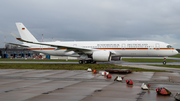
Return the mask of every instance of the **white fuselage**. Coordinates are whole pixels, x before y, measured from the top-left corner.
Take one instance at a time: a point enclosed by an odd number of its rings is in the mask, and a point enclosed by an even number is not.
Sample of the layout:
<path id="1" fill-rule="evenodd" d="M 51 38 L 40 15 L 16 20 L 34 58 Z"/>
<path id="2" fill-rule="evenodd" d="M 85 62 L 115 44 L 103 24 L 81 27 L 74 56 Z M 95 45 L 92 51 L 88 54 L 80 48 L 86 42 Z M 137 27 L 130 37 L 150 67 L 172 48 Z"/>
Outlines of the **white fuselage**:
<path id="1" fill-rule="evenodd" d="M 19 46 L 22 46 L 29 47 L 29 51 L 30 50 L 49 55 L 62 56 L 70 56 L 79 57 L 80 61 L 79 62 L 80 64 L 85 63 L 95 63 L 99 61 L 105 62 L 113 60 L 120 60 L 120 57 L 158 57 L 156 56 L 162 57 L 166 57 L 178 54 L 178 52 L 168 44 L 163 42 L 155 41 L 83 41 L 63 42 L 58 41 L 54 42 L 38 42 L 37 40 L 22 23 L 16 23 L 16 25 L 20 34 L 21 38 L 17 37 L 16 35 L 12 34 L 17 40 L 24 42 L 25 43 Z"/>
<path id="2" fill-rule="evenodd" d="M 111 51 L 109 52 L 114 53 L 110 56 L 128 57 L 165 57 L 172 56 L 178 54 L 178 52 L 168 44 L 163 42 L 157 41 L 81 41 L 63 42 L 58 41 L 54 42 L 43 42 L 46 43 L 57 45 L 64 45 L 76 47 L 80 47 L 92 49 L 96 49 L 95 51 L 100 50 Z M 77 56 L 75 57 L 81 56 L 76 52 L 72 51 L 68 51 L 65 49 L 57 49 L 56 47 L 52 47 L 43 45 L 39 45 L 27 43 L 31 48 L 28 49 L 30 50 L 46 54 L 60 56 Z M 86 54 L 90 54 L 94 53 L 92 51 L 90 52 L 87 51 Z"/>

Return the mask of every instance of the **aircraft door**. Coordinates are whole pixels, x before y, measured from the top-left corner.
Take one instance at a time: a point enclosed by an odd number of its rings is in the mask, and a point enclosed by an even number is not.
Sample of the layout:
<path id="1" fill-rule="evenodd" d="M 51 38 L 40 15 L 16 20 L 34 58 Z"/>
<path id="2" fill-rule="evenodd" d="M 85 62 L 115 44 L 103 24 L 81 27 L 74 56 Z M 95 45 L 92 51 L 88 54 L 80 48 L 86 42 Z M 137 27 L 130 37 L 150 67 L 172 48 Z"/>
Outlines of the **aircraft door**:
<path id="1" fill-rule="evenodd" d="M 40 50 L 43 50 L 43 45 L 40 45 Z"/>
<path id="2" fill-rule="evenodd" d="M 160 50 L 160 44 L 158 43 L 155 44 L 155 49 L 158 50 Z"/>
<path id="3" fill-rule="evenodd" d="M 126 46 L 126 44 L 124 42 L 121 46 L 122 48 L 120 49 L 125 50 Z"/>
<path id="4" fill-rule="evenodd" d="M 78 44 L 74 44 L 72 45 L 76 47 L 77 45 Z"/>
<path id="5" fill-rule="evenodd" d="M 155 50 L 156 50 L 155 54 L 156 52 L 155 56 L 159 56 L 161 53 L 160 49 L 160 45 L 161 44 L 157 43 L 155 45 Z"/>
<path id="6" fill-rule="evenodd" d="M 152 56 L 154 50 L 152 49 L 154 48 L 148 48 L 147 54 L 149 55 L 147 56 Z"/>

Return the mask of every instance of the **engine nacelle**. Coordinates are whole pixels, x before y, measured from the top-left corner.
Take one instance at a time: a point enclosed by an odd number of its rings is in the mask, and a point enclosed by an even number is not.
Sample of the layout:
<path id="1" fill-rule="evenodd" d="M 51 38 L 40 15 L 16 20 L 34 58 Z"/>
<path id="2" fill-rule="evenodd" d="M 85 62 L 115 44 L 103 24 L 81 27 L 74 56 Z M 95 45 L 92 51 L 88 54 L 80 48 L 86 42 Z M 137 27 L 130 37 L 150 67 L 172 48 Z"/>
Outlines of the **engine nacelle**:
<path id="1" fill-rule="evenodd" d="M 96 61 L 107 62 L 111 60 L 111 55 L 110 51 L 95 51 L 94 53 L 93 51 L 92 57 L 94 61 Z"/>
<path id="2" fill-rule="evenodd" d="M 121 57 L 113 56 L 112 56 L 111 60 L 114 61 L 121 61 Z"/>

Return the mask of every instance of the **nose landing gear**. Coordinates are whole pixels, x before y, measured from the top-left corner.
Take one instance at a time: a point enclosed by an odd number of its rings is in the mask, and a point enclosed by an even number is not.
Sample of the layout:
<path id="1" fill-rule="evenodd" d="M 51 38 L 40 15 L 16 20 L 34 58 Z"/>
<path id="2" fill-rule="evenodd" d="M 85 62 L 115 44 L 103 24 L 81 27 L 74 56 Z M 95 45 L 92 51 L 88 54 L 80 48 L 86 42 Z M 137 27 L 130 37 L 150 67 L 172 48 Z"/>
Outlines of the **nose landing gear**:
<path id="1" fill-rule="evenodd" d="M 166 58 L 164 58 L 163 65 L 166 65 Z"/>
<path id="2" fill-rule="evenodd" d="M 166 65 L 166 61 L 163 61 L 163 65 Z"/>

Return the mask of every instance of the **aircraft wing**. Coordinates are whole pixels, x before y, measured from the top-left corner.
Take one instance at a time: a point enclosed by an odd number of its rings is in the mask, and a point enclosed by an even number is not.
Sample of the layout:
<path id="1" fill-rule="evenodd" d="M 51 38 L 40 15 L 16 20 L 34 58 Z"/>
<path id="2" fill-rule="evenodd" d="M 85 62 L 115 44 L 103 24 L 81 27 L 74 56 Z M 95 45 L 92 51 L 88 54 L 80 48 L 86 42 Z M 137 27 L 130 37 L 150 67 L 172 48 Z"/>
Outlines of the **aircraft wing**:
<path id="1" fill-rule="evenodd" d="M 78 52 L 89 51 L 98 50 L 96 49 L 87 48 L 79 47 L 75 46 L 77 47 L 73 46 L 69 46 L 58 44 L 53 44 L 38 42 L 27 41 L 25 40 L 20 38 L 16 38 L 17 40 L 28 43 L 36 44 L 49 46 L 54 47 L 58 47 L 56 48 L 60 49 L 64 48 L 68 50 L 66 51 L 73 51 Z"/>
<path id="2" fill-rule="evenodd" d="M 74 46 L 70 46 L 58 44 L 53 44 L 40 42 L 36 42 L 25 40 L 21 38 L 20 38 L 14 34 L 12 32 L 11 34 L 18 40 L 24 42 L 33 44 L 44 45 L 53 47 L 57 47 L 57 49 L 68 49 L 65 51 L 69 52 L 67 51 L 73 51 L 78 53 L 91 52 L 98 50 L 98 49 L 87 48 Z M 112 54 L 116 54 L 116 52 L 115 51 L 111 51 Z M 21 46 L 25 46 L 23 45 L 18 45 Z"/>

